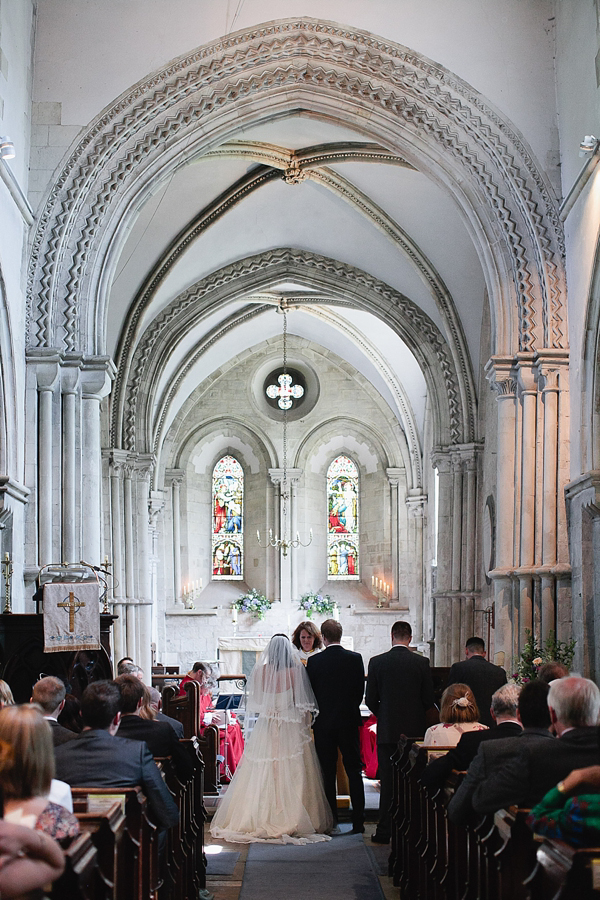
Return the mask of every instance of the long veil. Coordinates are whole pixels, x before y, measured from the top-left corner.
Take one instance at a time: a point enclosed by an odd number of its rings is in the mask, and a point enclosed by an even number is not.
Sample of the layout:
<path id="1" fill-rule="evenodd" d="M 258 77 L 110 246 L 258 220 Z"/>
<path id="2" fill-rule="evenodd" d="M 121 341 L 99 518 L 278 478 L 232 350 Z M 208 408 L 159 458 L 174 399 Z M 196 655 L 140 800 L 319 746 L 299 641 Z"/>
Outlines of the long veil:
<path id="1" fill-rule="evenodd" d="M 246 721 L 250 729 L 258 716 L 273 717 L 286 721 L 312 720 L 318 714 L 318 706 L 304 666 L 296 649 L 285 635 L 275 635 L 261 654 L 251 674 L 248 682 L 246 712 Z"/>

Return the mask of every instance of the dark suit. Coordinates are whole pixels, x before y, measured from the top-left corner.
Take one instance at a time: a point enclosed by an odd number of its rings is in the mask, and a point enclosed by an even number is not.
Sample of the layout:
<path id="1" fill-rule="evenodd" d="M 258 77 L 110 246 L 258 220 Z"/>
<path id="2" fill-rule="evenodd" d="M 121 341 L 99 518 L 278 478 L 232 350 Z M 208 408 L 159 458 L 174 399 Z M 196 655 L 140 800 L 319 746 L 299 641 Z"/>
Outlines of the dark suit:
<path id="1" fill-rule="evenodd" d="M 178 740 L 184 740 L 184 728 L 182 723 L 178 720 L 168 716 L 161 712 L 157 712 L 157 721 L 169 723 L 168 724 L 172 727 L 175 732 L 176 736 Z"/>
<path id="2" fill-rule="evenodd" d="M 45 717 L 51 728 L 53 744 L 56 747 L 61 745 L 76 738 L 77 734 L 73 732 L 61 725 L 56 720 L 46 717 Z"/>
<path id="3" fill-rule="evenodd" d="M 319 708 L 319 713 L 313 726 L 315 746 L 323 774 L 325 792 L 333 813 L 334 823 L 338 820 L 336 792 L 336 774 L 338 747 L 341 752 L 344 766 L 348 777 L 352 809 L 353 828 L 362 828 L 364 821 L 364 808 L 365 802 L 359 739 L 359 727 L 361 723 L 360 706 L 364 692 L 364 667 L 361 655 L 335 644 L 308 658 L 307 671 Z"/>
<path id="4" fill-rule="evenodd" d="M 434 692 L 428 659 L 413 652 L 405 645 L 394 645 L 389 651 L 372 658 L 369 664 L 366 694 L 366 704 L 377 718 L 378 771 L 381 784 L 379 814 L 377 835 L 386 840 L 390 833 L 390 811 L 393 790 L 391 757 L 402 734 L 411 737 L 422 737 L 426 729 L 426 711 L 434 706 Z"/>
<path id="5" fill-rule="evenodd" d="M 504 669 L 489 662 L 485 657 L 476 655 L 466 660 L 453 664 L 449 673 L 447 684 L 464 683 L 470 687 L 475 697 L 479 711 L 479 721 L 491 727 L 495 723 L 490 713 L 491 698 L 495 691 L 507 683 L 507 677 Z"/>
<path id="6" fill-rule="evenodd" d="M 468 732 L 463 734 L 458 744 L 444 755 L 428 764 L 421 776 L 421 782 L 427 786 L 431 792 L 442 787 L 452 770 L 466 771 L 478 752 L 480 745 L 484 742 L 519 736 L 522 732 L 521 724 L 508 720 L 485 731 Z"/>
<path id="7" fill-rule="evenodd" d="M 154 821 L 165 828 L 175 825 L 179 817 L 178 810 L 145 743 L 110 735 L 109 731 L 93 729 L 84 731 L 72 740 L 55 749 L 56 777 L 75 787 L 99 787 L 118 788 L 140 786 L 148 801 L 150 812 Z"/>
<path id="8" fill-rule="evenodd" d="M 539 802 L 547 792 L 570 773 L 574 769 L 598 764 L 600 760 L 598 741 L 598 730 L 596 726 L 571 729 L 553 742 L 541 746 L 523 747 L 520 752 L 476 789 L 472 799 L 473 807 L 477 812 L 486 813 L 514 804 L 530 808 Z"/>
<path id="9" fill-rule="evenodd" d="M 472 810 L 472 798 L 476 789 L 482 784 L 494 773 L 517 754 L 525 747 L 532 748 L 539 745 L 542 751 L 548 748 L 551 752 L 550 744 L 556 740 L 547 729 L 539 728 L 526 728 L 520 735 L 497 740 L 483 741 L 480 745 L 477 753 L 470 765 L 466 776 L 455 793 L 448 807 L 449 817 L 454 824 L 467 824 Z"/>
<path id="10" fill-rule="evenodd" d="M 191 759 L 180 744 L 172 727 L 167 723 L 143 719 L 135 714 L 122 716 L 118 731 L 118 737 L 145 742 L 154 758 L 172 757 L 178 775 L 182 781 L 186 781 L 192 777 L 193 769 Z"/>

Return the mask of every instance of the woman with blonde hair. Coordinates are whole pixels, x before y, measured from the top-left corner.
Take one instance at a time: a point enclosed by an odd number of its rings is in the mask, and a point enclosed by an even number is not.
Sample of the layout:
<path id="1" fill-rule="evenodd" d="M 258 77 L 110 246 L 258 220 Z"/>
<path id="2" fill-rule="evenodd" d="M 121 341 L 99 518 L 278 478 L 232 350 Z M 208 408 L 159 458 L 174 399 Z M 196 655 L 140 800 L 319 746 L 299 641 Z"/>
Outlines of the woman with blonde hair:
<path id="1" fill-rule="evenodd" d="M 7 706 L 14 706 L 15 703 L 11 688 L 6 681 L 0 679 L 0 708 Z"/>
<path id="2" fill-rule="evenodd" d="M 42 831 L 59 841 L 68 842 L 80 833 L 77 818 L 64 807 L 49 800 L 54 773 L 54 750 L 50 726 L 36 707 L 30 703 L 18 706 L 8 706 L 0 709 L 0 783 L 4 796 L 4 820 L 13 823 Z"/>
<path id="3" fill-rule="evenodd" d="M 442 696 L 440 707 L 440 723 L 432 726 L 425 733 L 424 742 L 425 746 L 456 746 L 464 732 L 487 730 L 487 726 L 479 722 L 479 712 L 475 698 L 472 691 L 466 684 L 457 683 L 447 687 Z"/>

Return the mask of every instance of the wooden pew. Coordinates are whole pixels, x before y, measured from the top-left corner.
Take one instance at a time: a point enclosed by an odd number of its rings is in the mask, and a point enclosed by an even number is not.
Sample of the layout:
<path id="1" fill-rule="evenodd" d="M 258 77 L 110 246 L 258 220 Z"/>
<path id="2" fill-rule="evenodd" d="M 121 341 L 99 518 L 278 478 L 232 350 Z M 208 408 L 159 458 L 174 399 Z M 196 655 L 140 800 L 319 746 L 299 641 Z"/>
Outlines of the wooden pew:
<path id="1" fill-rule="evenodd" d="M 65 852 L 65 869 L 62 875 L 53 883 L 49 896 L 54 900 L 100 900 L 107 895 L 103 893 L 99 883 L 97 858 L 98 852 L 89 833 L 84 832 L 74 840 Z"/>
<path id="2" fill-rule="evenodd" d="M 530 892 L 530 900 L 592 900 L 600 897 L 600 847 L 588 848 L 576 848 L 562 841 L 545 839 L 538 847 L 535 866 L 525 885 Z"/>
<path id="3" fill-rule="evenodd" d="M 165 714 L 180 721 L 183 725 L 185 739 L 197 738 L 204 763 L 204 794 L 213 795 L 218 793 L 218 762 L 217 757 L 219 750 L 219 731 L 217 725 L 202 726 L 200 711 L 200 686 L 197 682 L 191 681 L 185 684 L 186 695 L 182 697 L 178 696 L 178 690 L 173 686 L 165 687 L 162 694 L 163 702 L 163 710 Z"/>
<path id="4" fill-rule="evenodd" d="M 117 862 L 119 847 L 125 831 L 126 825 L 124 795 L 122 800 L 114 799 L 104 811 L 89 811 L 89 794 L 84 797 L 78 796 L 74 797 L 74 810 L 83 833 L 89 834 L 96 849 L 96 876 L 98 883 L 97 897 L 109 900 L 116 896 L 117 874 L 118 869 Z"/>

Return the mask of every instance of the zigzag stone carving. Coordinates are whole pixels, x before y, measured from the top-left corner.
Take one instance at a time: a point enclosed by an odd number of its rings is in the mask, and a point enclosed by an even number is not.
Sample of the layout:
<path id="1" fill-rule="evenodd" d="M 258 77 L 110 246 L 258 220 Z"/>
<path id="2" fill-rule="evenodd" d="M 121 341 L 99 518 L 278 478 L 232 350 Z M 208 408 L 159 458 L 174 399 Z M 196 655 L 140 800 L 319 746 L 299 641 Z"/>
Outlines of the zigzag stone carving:
<path id="1" fill-rule="evenodd" d="M 359 106 L 372 112 L 369 119 L 373 132 L 394 129 L 405 153 L 410 146 L 410 134 L 438 153 L 438 165 L 447 165 L 466 179 L 479 197 L 478 214 L 487 215 L 489 228 L 497 232 L 512 267 L 512 299 L 519 311 L 518 350 L 566 346 L 562 228 L 551 190 L 522 138 L 475 90 L 439 65 L 401 46 L 383 41 L 369 34 L 309 19 L 279 21 L 226 37 L 180 59 L 124 95 L 95 120 L 70 155 L 49 194 L 33 239 L 28 284 L 29 346 L 55 346 L 95 353 L 102 352 L 96 334 L 80 334 L 81 321 L 95 321 L 95 316 L 82 316 L 83 303 L 97 303 L 98 257 L 110 243 L 105 229 L 117 227 L 119 203 L 144 172 L 176 165 L 177 149 L 185 135 L 196 152 L 220 139 L 211 133 L 211 122 L 236 107 L 238 124 L 252 119 L 259 101 L 300 91 L 308 107 L 318 107 L 320 98 L 332 100 L 346 115 Z M 254 111 L 244 108 L 251 99 Z M 202 122 L 202 137 L 196 129 Z"/>
<path id="2" fill-rule="evenodd" d="M 408 298 L 364 272 L 346 264 L 304 251 L 285 248 L 245 259 L 216 272 L 184 292 L 158 315 L 143 334 L 127 366 L 124 360 L 113 391 L 112 401 L 117 408 L 113 421 L 122 422 L 122 432 L 112 436 L 113 443 L 133 452 L 145 450 L 140 444 L 151 446 L 157 435 L 149 433 L 149 416 L 155 399 L 151 389 L 145 390 L 145 400 L 141 402 L 141 387 L 154 384 L 161 363 L 196 322 L 219 303 L 241 296 L 250 296 L 254 290 L 265 291 L 285 274 L 307 280 L 323 294 L 306 296 L 306 304 L 334 302 L 339 306 L 367 308 L 391 322 L 419 359 L 426 377 L 437 377 L 439 395 L 447 398 L 447 438 L 453 443 L 464 442 L 465 420 L 458 377 L 446 342 L 433 322 Z M 130 372 L 126 380 L 121 377 L 124 370 Z M 217 336 L 208 336 L 210 343 Z"/>

